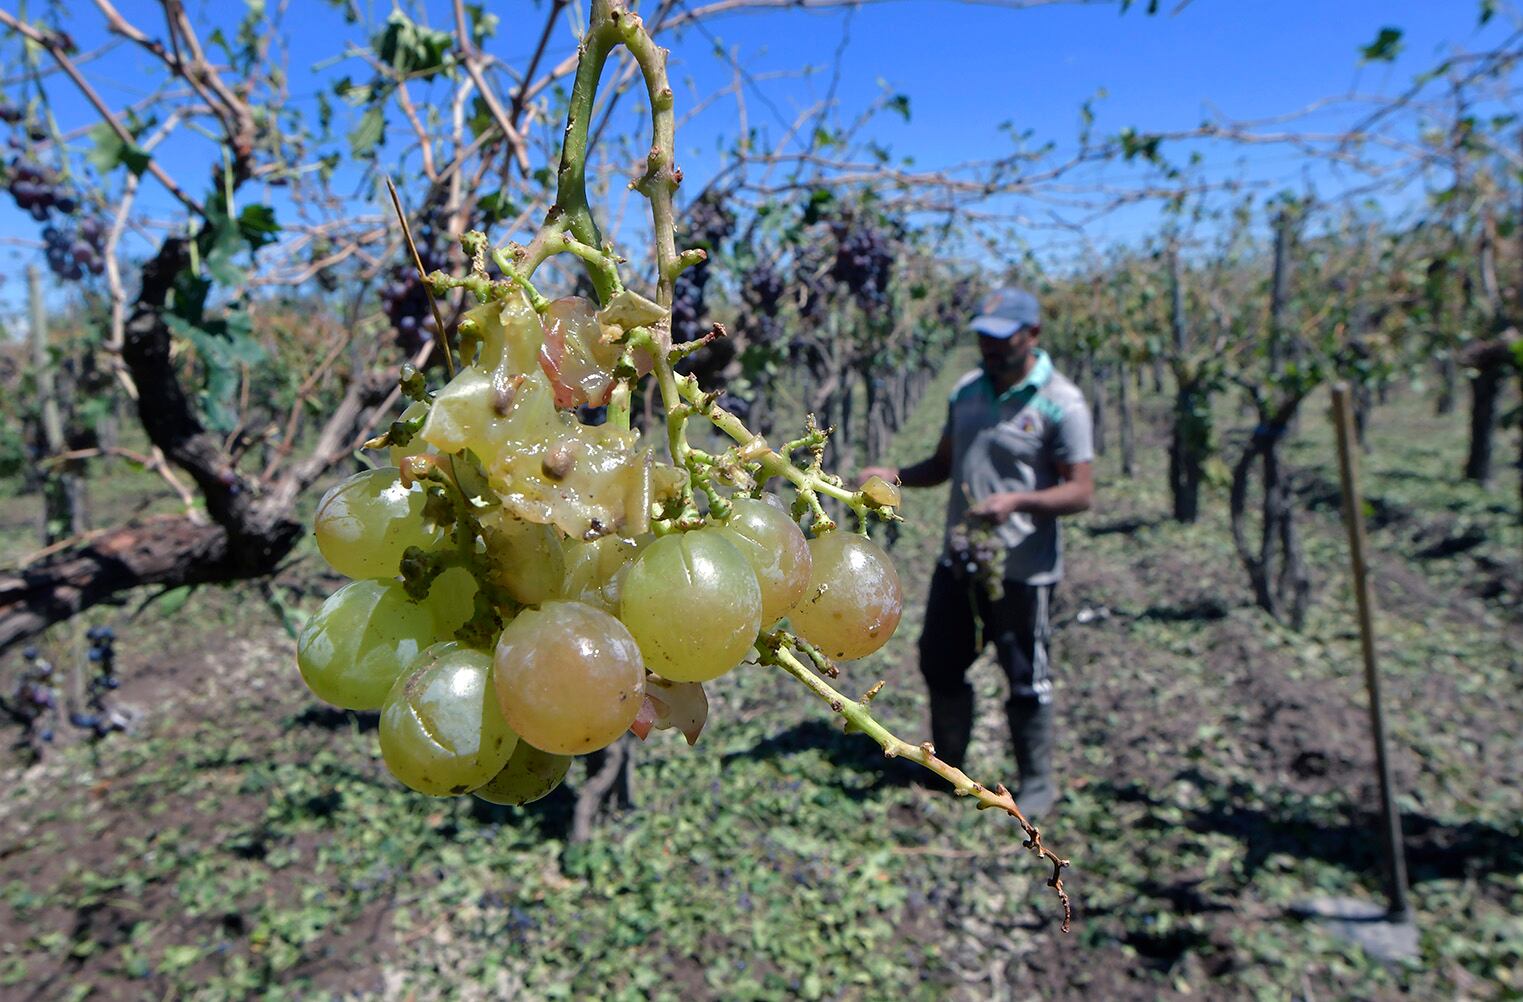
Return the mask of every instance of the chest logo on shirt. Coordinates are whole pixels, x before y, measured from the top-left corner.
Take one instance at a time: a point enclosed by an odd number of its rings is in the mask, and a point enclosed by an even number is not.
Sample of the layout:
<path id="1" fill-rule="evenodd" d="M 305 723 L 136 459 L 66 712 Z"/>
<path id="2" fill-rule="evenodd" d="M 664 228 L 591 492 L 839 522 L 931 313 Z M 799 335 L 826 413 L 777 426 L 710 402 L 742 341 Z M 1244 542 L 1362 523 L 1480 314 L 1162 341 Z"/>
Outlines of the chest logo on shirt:
<path id="1" fill-rule="evenodd" d="M 1025 434 L 1037 434 L 1038 430 L 1038 423 L 1036 417 L 1028 411 L 1018 415 L 1014 422 L 1016 430 Z"/>

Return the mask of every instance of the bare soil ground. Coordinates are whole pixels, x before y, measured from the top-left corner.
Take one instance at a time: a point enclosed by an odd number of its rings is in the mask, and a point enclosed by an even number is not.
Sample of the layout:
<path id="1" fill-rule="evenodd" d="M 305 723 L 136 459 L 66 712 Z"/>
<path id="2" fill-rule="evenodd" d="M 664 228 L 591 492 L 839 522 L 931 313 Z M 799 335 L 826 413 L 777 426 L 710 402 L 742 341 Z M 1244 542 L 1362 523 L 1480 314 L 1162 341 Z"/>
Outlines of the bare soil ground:
<path id="1" fill-rule="evenodd" d="M 1462 426 L 1399 404 L 1376 413 L 1368 466 L 1380 649 L 1423 958 L 1413 967 L 1385 968 L 1287 914 L 1290 903 L 1312 893 L 1381 894 L 1376 787 L 1328 439 L 1309 417 L 1291 456 L 1316 589 L 1310 624 L 1296 635 L 1255 610 L 1226 532 L 1224 498 L 1211 492 L 1200 524 L 1180 527 L 1164 519 L 1160 401 L 1145 424 L 1145 474 L 1124 482 L 1105 455 L 1099 506 L 1068 529 L 1069 568 L 1057 605 L 1063 802 L 1042 827 L 1051 845 L 1073 858 L 1074 931 L 1060 934 L 1055 900 L 1010 826 L 912 778 L 780 678 L 739 673 L 712 688 L 713 722 L 697 747 L 656 739 L 641 752 L 639 810 L 607 819 L 592 845 L 567 847 L 568 796 L 523 810 L 415 797 L 383 775 L 370 718 L 323 709 L 295 682 L 290 638 L 255 588 L 202 591 L 170 613 L 101 611 L 122 633 L 122 700 L 148 710 L 140 733 L 59 749 L 38 766 L 9 760 L 0 805 L 0 998 L 882 998 L 1517 998 L 1523 991 L 1523 747 L 1517 720 L 1523 665 L 1517 484 L 1504 480 L 1489 490 L 1453 483 Z M 875 707 L 906 738 L 927 733 L 914 651 L 921 595 L 939 542 L 942 497 L 912 494 L 896 553 L 909 597 L 905 624 L 889 649 L 844 673 L 847 691 L 890 680 Z M 997 670 L 975 668 L 982 704 L 969 771 L 986 782 L 1012 781 Z M 916 459 L 940 425 L 935 394 L 895 446 L 899 459 Z M 325 587 L 310 557 L 276 587 L 290 601 Z M 58 663 L 79 652 L 82 625 L 47 641 Z"/>

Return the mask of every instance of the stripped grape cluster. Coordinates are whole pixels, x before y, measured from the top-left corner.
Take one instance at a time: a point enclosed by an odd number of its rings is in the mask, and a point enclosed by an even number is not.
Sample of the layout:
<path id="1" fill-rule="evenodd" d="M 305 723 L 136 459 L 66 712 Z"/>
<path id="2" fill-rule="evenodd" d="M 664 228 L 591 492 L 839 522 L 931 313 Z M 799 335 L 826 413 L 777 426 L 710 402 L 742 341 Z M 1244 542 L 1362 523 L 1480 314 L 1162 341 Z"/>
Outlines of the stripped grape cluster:
<path id="1" fill-rule="evenodd" d="M 900 583 L 888 556 L 866 536 L 832 528 L 808 538 L 793 513 L 755 489 L 725 497 L 713 489 L 705 514 L 693 505 L 689 467 L 663 463 L 639 434 L 613 421 L 594 426 L 578 420 L 578 407 L 608 405 L 619 380 L 633 383 L 655 366 L 654 343 L 637 345 L 624 332 L 658 327 L 666 312 L 633 293 L 616 293 L 604 309 L 576 296 L 533 305 L 517 288 L 499 282 L 492 295 L 461 318 L 460 338 L 465 367 L 434 394 L 417 372 L 404 372 L 403 389 L 414 401 L 374 446 L 389 449 L 390 464 L 350 477 L 323 497 L 314 520 L 317 546 L 334 569 L 353 579 L 329 597 L 298 638 L 298 668 L 314 694 L 342 708 L 380 711 L 380 744 L 386 766 L 405 785 L 431 796 L 472 794 L 494 803 L 523 804 L 545 795 L 561 782 L 573 757 L 606 747 L 628 731 L 643 739 L 654 729 L 677 728 L 695 742 L 709 712 L 703 685 L 745 663 L 782 618 L 823 657 L 851 660 L 881 648 L 897 626 L 903 604 Z"/>

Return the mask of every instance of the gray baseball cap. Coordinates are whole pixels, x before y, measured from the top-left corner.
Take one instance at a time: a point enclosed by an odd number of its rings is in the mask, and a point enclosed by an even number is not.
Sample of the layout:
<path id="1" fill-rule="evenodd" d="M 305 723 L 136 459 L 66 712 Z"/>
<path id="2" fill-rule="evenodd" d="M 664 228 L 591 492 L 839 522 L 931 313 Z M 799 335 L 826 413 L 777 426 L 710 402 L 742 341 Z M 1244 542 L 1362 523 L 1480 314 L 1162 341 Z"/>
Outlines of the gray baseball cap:
<path id="1" fill-rule="evenodd" d="M 1028 291 L 1018 288 L 1005 288 L 992 293 L 980 306 L 978 314 L 971 323 L 972 329 L 978 333 L 1001 339 L 1008 338 L 1023 328 L 1040 325 L 1040 307 L 1037 298 Z"/>

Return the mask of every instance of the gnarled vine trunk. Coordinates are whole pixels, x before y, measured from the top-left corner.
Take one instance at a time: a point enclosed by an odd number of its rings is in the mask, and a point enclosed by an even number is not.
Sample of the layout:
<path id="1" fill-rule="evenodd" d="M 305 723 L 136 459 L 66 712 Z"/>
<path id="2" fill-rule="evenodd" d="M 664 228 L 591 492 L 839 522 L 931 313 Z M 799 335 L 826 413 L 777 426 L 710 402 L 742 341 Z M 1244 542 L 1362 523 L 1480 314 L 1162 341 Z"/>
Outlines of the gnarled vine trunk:
<path id="1" fill-rule="evenodd" d="M 273 572 L 305 531 L 293 514 L 300 493 L 353 451 L 362 432 L 370 427 L 395 381 L 395 373 L 356 378 L 323 427 L 310 454 L 267 477 L 248 478 L 237 469 L 219 439 L 204 429 L 179 381 L 171 356 L 171 336 L 166 321 L 166 300 L 176 277 L 189 263 L 189 246 L 184 239 L 168 239 L 143 269 L 141 289 L 125 331 L 122 358 L 138 389 L 138 416 L 152 443 L 195 481 L 208 515 L 154 516 L 89 535 L 17 571 L 0 575 L 0 651 L 56 623 L 134 588 L 150 584 L 168 587 L 256 578 Z"/>
<path id="2" fill-rule="evenodd" d="M 1256 603 L 1278 621 L 1298 630 L 1304 627 L 1310 594 L 1310 582 L 1296 531 L 1292 495 L 1282 467 L 1279 448 L 1304 396 L 1298 393 L 1271 408 L 1258 400 L 1256 406 L 1259 422 L 1233 467 L 1230 497 L 1230 521 L 1234 545 L 1249 576 Z M 1249 491 L 1255 463 L 1260 467 L 1262 484 L 1261 523 L 1257 546 L 1249 542 L 1247 520 Z"/>

